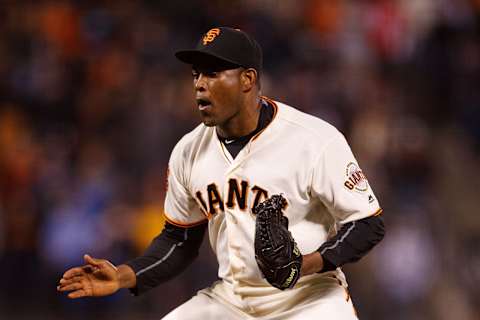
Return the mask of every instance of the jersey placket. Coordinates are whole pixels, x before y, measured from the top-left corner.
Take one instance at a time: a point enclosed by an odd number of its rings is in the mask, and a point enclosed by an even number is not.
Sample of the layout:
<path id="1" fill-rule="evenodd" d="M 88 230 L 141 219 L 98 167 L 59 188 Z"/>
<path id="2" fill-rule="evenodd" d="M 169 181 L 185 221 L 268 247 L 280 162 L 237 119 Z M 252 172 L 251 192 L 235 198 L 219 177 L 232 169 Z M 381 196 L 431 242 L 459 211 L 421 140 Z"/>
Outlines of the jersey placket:
<path id="1" fill-rule="evenodd" d="M 245 178 L 242 174 L 242 168 L 244 163 L 248 160 L 252 150 L 253 139 L 250 140 L 234 159 L 225 146 L 217 139 L 220 151 L 228 165 L 228 167 L 225 171 L 223 187 L 223 195 L 225 202 L 224 210 L 226 222 L 226 230 L 230 270 L 231 277 L 232 277 L 235 295 L 239 298 L 244 309 L 253 314 L 256 310 L 250 304 L 245 301 L 243 296 L 237 289 L 240 285 L 239 277 L 241 278 L 247 270 L 247 264 L 244 249 L 245 245 L 253 245 L 244 241 L 244 236 L 241 231 L 248 227 L 242 221 L 248 213 L 243 211 L 238 207 L 238 203 L 230 209 L 226 204 L 229 190 L 229 179 L 236 179 L 238 182 Z M 246 209 L 250 210 L 251 208 Z"/>
<path id="2" fill-rule="evenodd" d="M 242 260 L 241 255 L 241 250 L 242 244 L 240 240 L 240 236 L 238 233 L 239 223 L 237 215 L 240 213 L 237 207 L 230 208 L 225 204 L 225 217 L 227 225 L 227 237 L 229 252 L 230 264 L 233 278 L 235 279 L 235 275 L 245 269 L 245 264 Z M 232 178 L 237 178 L 232 174 L 228 174 L 229 170 L 228 169 L 226 176 L 226 180 L 224 183 L 224 200 L 228 195 L 229 190 L 229 185 L 228 181 Z"/>
<path id="3" fill-rule="evenodd" d="M 250 313 L 254 311 L 251 306 L 244 301 L 242 296 L 236 289 L 240 285 L 239 280 L 246 271 L 247 265 L 245 261 L 243 249 L 246 244 L 241 231 L 245 227 L 242 221 L 244 217 L 240 215 L 245 215 L 246 213 L 239 209 L 238 202 L 237 204 L 230 209 L 226 204 L 224 210 L 227 227 L 226 228 L 228 248 L 229 250 L 230 272 L 231 273 L 234 287 L 234 291 L 241 301 L 245 309 L 248 309 Z M 242 150 L 230 164 L 230 167 L 226 170 L 225 174 L 224 189 L 223 191 L 226 202 L 229 190 L 229 180 L 231 179 L 242 180 L 241 176 L 242 164 L 245 160 L 245 150 Z"/>

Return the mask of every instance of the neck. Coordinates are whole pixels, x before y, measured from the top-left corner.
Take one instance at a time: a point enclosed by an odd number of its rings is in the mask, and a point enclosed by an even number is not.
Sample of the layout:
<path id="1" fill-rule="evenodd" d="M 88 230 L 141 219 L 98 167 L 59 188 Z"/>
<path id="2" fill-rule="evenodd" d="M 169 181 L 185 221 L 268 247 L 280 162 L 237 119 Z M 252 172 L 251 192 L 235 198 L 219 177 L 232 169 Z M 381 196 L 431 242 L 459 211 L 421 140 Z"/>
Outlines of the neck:
<path id="1" fill-rule="evenodd" d="M 244 107 L 240 109 L 242 111 L 234 116 L 228 121 L 225 124 L 219 125 L 216 127 L 218 135 L 223 138 L 237 138 L 248 135 L 256 129 L 258 124 L 260 112 L 260 98 L 258 97 L 250 101 L 246 102 Z"/>

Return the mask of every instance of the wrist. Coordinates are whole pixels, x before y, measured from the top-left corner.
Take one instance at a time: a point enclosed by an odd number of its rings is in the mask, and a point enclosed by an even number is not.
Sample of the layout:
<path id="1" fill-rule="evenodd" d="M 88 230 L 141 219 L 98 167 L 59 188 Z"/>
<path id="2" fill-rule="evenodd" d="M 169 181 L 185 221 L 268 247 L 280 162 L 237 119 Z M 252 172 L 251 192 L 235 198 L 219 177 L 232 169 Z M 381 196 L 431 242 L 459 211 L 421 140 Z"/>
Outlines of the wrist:
<path id="1" fill-rule="evenodd" d="M 126 289 L 134 288 L 136 285 L 136 276 L 134 271 L 128 265 L 124 264 L 118 266 L 117 271 L 117 277 L 119 288 L 128 288 Z"/>
<path id="2" fill-rule="evenodd" d="M 309 254 L 303 255 L 303 261 L 301 269 L 301 275 L 303 276 L 316 273 L 322 270 L 324 262 L 322 257 L 318 251 Z"/>

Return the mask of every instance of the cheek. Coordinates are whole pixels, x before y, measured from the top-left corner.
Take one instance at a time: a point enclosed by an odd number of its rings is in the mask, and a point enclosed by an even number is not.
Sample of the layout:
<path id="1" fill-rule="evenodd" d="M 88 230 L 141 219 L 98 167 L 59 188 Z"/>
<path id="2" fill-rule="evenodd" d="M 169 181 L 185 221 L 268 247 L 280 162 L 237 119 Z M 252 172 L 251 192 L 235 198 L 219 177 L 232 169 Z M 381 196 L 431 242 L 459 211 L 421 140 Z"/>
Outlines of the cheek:
<path id="1" fill-rule="evenodd" d="M 222 111 L 229 113 L 228 111 L 234 108 L 238 103 L 240 89 L 239 86 L 238 81 L 225 81 L 220 83 L 216 83 L 214 86 L 215 99 L 217 103 L 222 109 Z"/>

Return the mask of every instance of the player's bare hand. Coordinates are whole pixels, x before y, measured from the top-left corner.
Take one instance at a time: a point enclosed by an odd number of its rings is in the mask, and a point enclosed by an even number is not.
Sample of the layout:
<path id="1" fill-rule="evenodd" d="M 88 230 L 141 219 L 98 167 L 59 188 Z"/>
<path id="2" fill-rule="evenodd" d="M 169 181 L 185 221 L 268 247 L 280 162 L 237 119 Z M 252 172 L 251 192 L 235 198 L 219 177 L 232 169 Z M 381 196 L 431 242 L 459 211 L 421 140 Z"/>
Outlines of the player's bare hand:
<path id="1" fill-rule="evenodd" d="M 66 271 L 60 280 L 56 290 L 63 292 L 69 292 L 67 296 L 71 299 L 92 296 L 104 296 L 112 294 L 120 289 L 120 283 L 117 268 L 107 260 L 93 258 L 89 255 L 85 255 L 84 258 L 86 264 L 84 266 L 72 268 Z"/>

